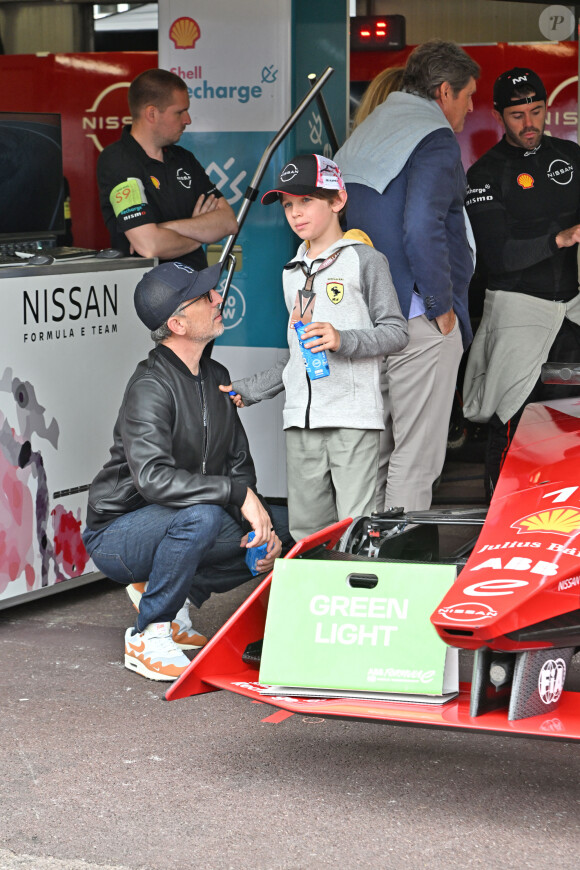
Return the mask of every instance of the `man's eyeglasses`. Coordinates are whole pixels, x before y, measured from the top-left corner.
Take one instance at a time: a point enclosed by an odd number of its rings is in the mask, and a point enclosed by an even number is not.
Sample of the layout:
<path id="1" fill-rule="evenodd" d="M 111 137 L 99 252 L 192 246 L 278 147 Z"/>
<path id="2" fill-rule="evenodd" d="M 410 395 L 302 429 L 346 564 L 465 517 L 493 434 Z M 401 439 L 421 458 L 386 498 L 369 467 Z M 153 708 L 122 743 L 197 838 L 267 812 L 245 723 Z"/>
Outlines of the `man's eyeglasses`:
<path id="1" fill-rule="evenodd" d="M 198 297 L 188 302 L 184 305 L 179 308 L 176 313 L 179 314 L 185 310 L 189 306 L 203 299 L 207 299 L 208 302 L 212 303 L 212 295 L 214 291 L 211 289 L 205 293 Z"/>

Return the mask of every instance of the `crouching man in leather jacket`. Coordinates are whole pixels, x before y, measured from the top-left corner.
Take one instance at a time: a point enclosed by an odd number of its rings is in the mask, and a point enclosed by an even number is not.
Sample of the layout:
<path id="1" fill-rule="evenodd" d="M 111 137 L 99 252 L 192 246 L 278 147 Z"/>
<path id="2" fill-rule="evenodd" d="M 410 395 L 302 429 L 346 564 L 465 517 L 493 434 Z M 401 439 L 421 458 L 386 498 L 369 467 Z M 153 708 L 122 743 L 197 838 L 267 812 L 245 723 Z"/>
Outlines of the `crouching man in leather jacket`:
<path id="1" fill-rule="evenodd" d="M 111 457 L 90 486 L 84 543 L 97 568 L 108 577 L 125 585 L 138 614 L 134 628 L 127 629 L 125 640 L 125 667 L 153 680 L 175 680 L 190 663 L 182 650 L 201 647 L 207 640 L 193 629 L 189 615 L 189 602 L 198 607 L 215 591 L 229 590 L 251 578 L 244 560 L 245 548 L 269 542 L 267 556 L 257 564 L 258 571 L 269 571 L 282 548 L 268 509 L 257 494 L 255 471 L 245 433 L 232 401 L 217 387 L 231 380 L 226 368 L 202 354 L 204 347 L 225 330 L 219 308 L 221 297 L 214 288 L 221 268 L 216 265 L 198 272 L 176 261 L 159 265 L 145 274 L 135 289 L 135 310 L 157 344 L 146 360 L 139 363 L 127 386 L 115 426 Z M 247 545 L 248 530 L 256 532 L 253 541 Z"/>

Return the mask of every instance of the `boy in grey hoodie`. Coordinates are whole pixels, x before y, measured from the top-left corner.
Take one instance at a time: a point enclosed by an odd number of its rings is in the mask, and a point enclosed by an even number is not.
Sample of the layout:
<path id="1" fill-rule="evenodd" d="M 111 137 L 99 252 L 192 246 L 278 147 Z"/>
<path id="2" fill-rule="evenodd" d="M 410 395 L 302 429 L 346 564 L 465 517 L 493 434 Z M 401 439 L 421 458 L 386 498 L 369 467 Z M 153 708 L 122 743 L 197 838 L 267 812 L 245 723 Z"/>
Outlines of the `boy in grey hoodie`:
<path id="1" fill-rule="evenodd" d="M 402 315 L 386 257 L 374 249 L 368 236 L 356 229 L 344 234 L 339 223 L 347 198 L 340 170 L 334 162 L 317 154 L 295 156 L 280 172 L 277 188 L 261 197 L 264 205 L 280 200 L 290 226 L 303 241 L 294 259 L 283 268 L 283 289 L 290 316 L 288 327 L 289 357 L 268 370 L 219 388 L 236 391 L 233 401 L 241 408 L 287 391 L 283 417 L 286 440 L 289 524 L 294 540 L 299 540 L 343 518 L 369 514 L 374 508 L 380 430 L 384 427 L 379 377 L 380 362 L 384 355 L 401 350 L 408 342 L 407 321 Z M 328 352 L 330 376 L 309 380 L 294 325 L 298 320 L 305 324 L 304 345 L 315 353 Z"/>

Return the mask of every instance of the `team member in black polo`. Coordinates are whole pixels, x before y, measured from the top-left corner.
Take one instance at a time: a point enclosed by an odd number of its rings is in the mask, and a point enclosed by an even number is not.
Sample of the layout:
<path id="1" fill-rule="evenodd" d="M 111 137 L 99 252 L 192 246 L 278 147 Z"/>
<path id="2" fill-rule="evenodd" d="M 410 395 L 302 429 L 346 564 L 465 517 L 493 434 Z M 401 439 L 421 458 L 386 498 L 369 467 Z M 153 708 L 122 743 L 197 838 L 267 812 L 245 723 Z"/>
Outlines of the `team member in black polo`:
<path id="1" fill-rule="evenodd" d="M 96 165 L 101 209 L 111 237 L 111 245 L 126 254 L 136 253 L 144 257 L 158 257 L 161 261 L 178 260 L 199 270 L 208 266 L 202 245 L 216 241 L 237 231 L 237 224 L 234 212 L 218 191 L 205 197 L 212 188 L 212 182 L 192 153 L 176 144 L 191 121 L 189 114 L 189 98 L 186 85 L 177 75 L 163 69 L 150 69 L 137 76 L 130 86 L 128 97 L 133 124 L 123 129 L 121 139 L 103 150 Z"/>
<path id="2" fill-rule="evenodd" d="M 545 361 L 580 363 L 580 297 L 578 293 L 578 243 L 580 239 L 580 147 L 574 142 L 544 135 L 546 112 L 546 89 L 537 74 L 526 68 L 514 68 L 500 75 L 494 84 L 494 116 L 506 130 L 503 138 L 468 170 L 467 210 L 474 232 L 478 253 L 489 275 L 482 320 L 470 352 L 464 383 L 464 414 L 468 419 L 489 423 L 486 480 L 489 496 L 493 492 L 504 457 L 526 403 L 578 394 L 578 388 L 544 385 L 539 378 L 541 366 Z"/>

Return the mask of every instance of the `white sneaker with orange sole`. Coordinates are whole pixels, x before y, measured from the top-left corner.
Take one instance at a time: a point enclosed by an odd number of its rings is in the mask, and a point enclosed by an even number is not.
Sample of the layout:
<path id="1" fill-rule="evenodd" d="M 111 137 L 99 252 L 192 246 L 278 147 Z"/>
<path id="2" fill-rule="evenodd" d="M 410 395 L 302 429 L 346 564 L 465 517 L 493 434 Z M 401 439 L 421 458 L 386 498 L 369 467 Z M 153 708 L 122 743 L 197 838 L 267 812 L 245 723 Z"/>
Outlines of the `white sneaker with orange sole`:
<path id="1" fill-rule="evenodd" d="M 125 590 L 133 606 L 137 612 L 139 612 L 140 600 L 147 587 L 147 582 L 140 582 L 125 586 Z"/>
<path id="2" fill-rule="evenodd" d="M 125 667 L 149 679 L 160 681 L 172 681 L 178 678 L 186 669 L 190 665 L 190 661 L 173 641 L 170 622 L 149 624 L 142 632 L 136 632 L 134 628 L 127 629 L 125 636 L 125 652 L 124 661 Z"/>
<path id="3" fill-rule="evenodd" d="M 193 627 L 189 613 L 189 602 L 186 598 L 185 604 L 179 610 L 171 624 L 172 636 L 175 643 L 182 649 L 198 649 L 204 646 L 207 642 L 207 638 L 201 634 Z M 147 582 L 133 583 L 126 587 L 126 591 L 135 609 L 139 611 L 140 600 L 147 587 Z"/>

